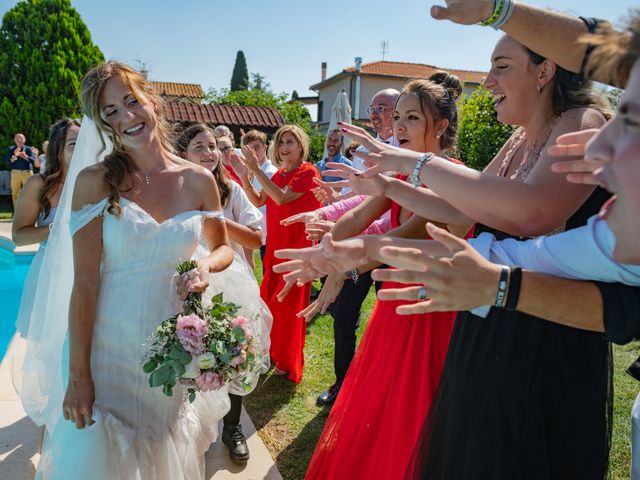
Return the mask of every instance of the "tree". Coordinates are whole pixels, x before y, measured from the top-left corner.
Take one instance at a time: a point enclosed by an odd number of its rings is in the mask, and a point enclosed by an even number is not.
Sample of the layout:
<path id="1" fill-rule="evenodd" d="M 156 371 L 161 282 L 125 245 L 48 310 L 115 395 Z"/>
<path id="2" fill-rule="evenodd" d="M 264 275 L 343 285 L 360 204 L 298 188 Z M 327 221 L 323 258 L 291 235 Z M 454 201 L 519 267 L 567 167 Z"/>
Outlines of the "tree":
<path id="1" fill-rule="evenodd" d="M 294 101 L 299 99 L 299 95 L 297 91 L 298 90 L 293 90 L 293 91 L 291 95 L 291 100 L 295 100 Z"/>
<path id="2" fill-rule="evenodd" d="M 256 90 L 270 90 L 271 84 L 268 82 L 266 82 L 266 77 L 257 72 L 255 73 L 251 73 L 251 80 L 249 85 L 249 89 Z"/>
<path id="3" fill-rule="evenodd" d="M 469 167 L 481 170 L 490 162 L 513 132 L 515 127 L 501 124 L 497 119 L 496 113 L 493 108 L 494 100 L 490 92 L 482 87 L 478 87 L 470 96 L 462 100 L 459 106 L 460 119 L 458 133 L 457 147 L 459 159 Z"/>
<path id="4" fill-rule="evenodd" d="M 38 145 L 48 136 L 48 128 L 58 119 L 65 116 L 77 117 L 80 113 L 79 96 L 80 83 L 85 72 L 105 59 L 97 46 L 93 44 L 90 33 L 77 11 L 71 5 L 70 0 L 27 0 L 19 2 L 4 15 L 0 31 L 0 145 L 7 146 L 13 142 L 13 135 L 17 132 L 25 133 L 29 144 Z"/>
<path id="5" fill-rule="evenodd" d="M 247 66 L 245 56 L 241 49 L 237 54 L 234 67 L 230 84 L 230 89 L 233 93 L 233 91 L 247 90 L 249 87 L 249 78 Z"/>
<path id="6" fill-rule="evenodd" d="M 617 88 L 616 88 L 609 90 L 606 92 L 606 96 L 614 110 L 618 107 L 620 100 L 621 97 L 624 92 L 625 91 Z"/>

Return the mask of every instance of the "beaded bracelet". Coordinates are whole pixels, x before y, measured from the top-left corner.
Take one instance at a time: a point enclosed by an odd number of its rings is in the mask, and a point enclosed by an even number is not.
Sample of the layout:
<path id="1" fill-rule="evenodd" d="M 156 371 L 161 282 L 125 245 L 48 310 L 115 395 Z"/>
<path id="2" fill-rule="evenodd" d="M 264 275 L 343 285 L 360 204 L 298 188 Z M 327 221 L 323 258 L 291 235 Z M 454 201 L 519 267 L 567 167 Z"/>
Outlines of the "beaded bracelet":
<path id="1" fill-rule="evenodd" d="M 490 17 L 484 21 L 478 23 L 483 26 L 489 26 L 497 30 L 503 27 L 505 23 L 509 20 L 513 13 L 515 6 L 514 0 L 494 0 L 494 8 Z"/>
<path id="2" fill-rule="evenodd" d="M 428 152 L 421 155 L 416 162 L 413 169 L 411 174 L 406 181 L 417 188 L 423 183 L 420 180 L 420 173 L 424 165 L 434 157 L 433 153 Z"/>
<path id="3" fill-rule="evenodd" d="M 505 307 L 506 310 L 513 311 L 517 310 L 517 307 L 519 299 L 521 285 L 522 271 L 520 267 L 511 267 L 509 277 L 509 283 Z"/>
<path id="4" fill-rule="evenodd" d="M 498 290 L 496 295 L 495 306 L 501 308 L 505 306 L 507 301 L 507 288 L 509 284 L 509 280 L 510 268 L 507 266 L 502 266 L 501 269 L 500 279 L 498 285 Z"/>

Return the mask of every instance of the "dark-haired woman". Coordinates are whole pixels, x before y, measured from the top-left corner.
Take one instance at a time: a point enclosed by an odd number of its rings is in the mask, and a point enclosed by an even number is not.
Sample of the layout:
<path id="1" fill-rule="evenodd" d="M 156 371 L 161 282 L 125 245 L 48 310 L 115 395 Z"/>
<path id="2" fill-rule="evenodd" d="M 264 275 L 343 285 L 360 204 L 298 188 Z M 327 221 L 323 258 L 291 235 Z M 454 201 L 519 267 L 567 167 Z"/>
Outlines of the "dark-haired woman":
<path id="1" fill-rule="evenodd" d="M 47 159 L 46 170 L 29 178 L 19 195 L 16 205 L 12 228 L 12 240 L 17 245 L 40 244 L 39 249 L 32 262 L 24 284 L 20 309 L 16 324 L 17 331 L 24 338 L 28 332 L 33 303 L 36 292 L 40 268 L 50 230 L 53 224 L 57 207 L 80 127 L 79 121 L 65 118 L 56 122 L 50 129 L 49 143 L 46 153 Z"/>
<path id="2" fill-rule="evenodd" d="M 358 349 L 355 355 L 315 450 L 306 475 L 307 479 L 347 478 L 356 479 L 400 479 L 407 468 L 415 442 L 418 438 L 421 424 L 427 413 L 438 384 L 455 318 L 455 311 L 407 316 L 397 315 L 395 307 L 412 302 L 377 302 Z M 455 146 L 457 126 L 456 99 L 463 89 L 457 77 L 445 74 L 437 76 L 435 81 L 421 80 L 408 83 L 398 98 L 394 113 L 393 132 L 403 148 L 419 152 L 435 152 L 440 155 Z M 382 195 L 372 192 L 372 196 L 340 219 L 331 233 L 337 238 L 360 234 L 365 226 L 390 208 L 392 229 L 388 234 L 394 237 L 425 238 L 425 220 Z M 347 279 L 344 274 L 329 274 L 319 298 L 320 302 L 329 289 L 339 290 Z M 374 268 L 375 264 L 358 267 L 358 275 Z M 386 282 L 381 288 L 392 288 L 397 285 Z M 468 231 L 468 226 L 461 226 L 461 230 Z"/>
<path id="3" fill-rule="evenodd" d="M 579 479 L 600 480 L 607 474 L 608 440 L 609 345 L 599 333 L 573 329 L 504 308 L 492 308 L 484 320 L 467 311 L 458 314 L 437 394 L 433 402 L 414 460 L 406 477 L 434 480 L 463 479 Z M 567 184 L 564 178 L 549 169 L 556 160 L 545 149 L 564 133 L 603 126 L 605 119 L 597 97 L 583 80 L 530 51 L 507 35 L 497 42 L 485 86 L 493 92 L 498 121 L 519 127 L 482 173 L 435 158 L 417 166 L 421 179 L 429 184 L 429 191 L 409 190 L 398 184 L 387 183 L 384 193 L 417 213 L 441 222 L 467 218 L 484 225 L 476 230 L 491 230 L 498 238 L 535 236 L 582 225 L 597 212 L 608 194 L 589 185 Z M 386 170 L 410 172 L 416 167 L 416 156 L 384 146 L 378 149 L 363 133 L 344 125 L 344 133 L 364 143 L 374 153 L 367 158 Z M 360 194 L 358 186 L 349 181 L 351 187 Z M 553 298 L 543 298 L 540 302 L 553 302 Z"/>

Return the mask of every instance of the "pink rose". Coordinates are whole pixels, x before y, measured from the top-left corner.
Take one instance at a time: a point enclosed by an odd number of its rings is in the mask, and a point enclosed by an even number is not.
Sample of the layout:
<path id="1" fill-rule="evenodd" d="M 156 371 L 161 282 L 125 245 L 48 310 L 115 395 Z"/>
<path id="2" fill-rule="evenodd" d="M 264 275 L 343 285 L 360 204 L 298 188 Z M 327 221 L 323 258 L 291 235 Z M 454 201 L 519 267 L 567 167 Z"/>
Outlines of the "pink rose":
<path id="1" fill-rule="evenodd" d="M 206 322 L 195 314 L 185 316 L 179 315 L 177 319 L 176 334 L 180 342 L 185 350 L 194 355 L 199 355 L 203 353 L 202 339 L 208 332 L 208 330 Z"/>
<path id="2" fill-rule="evenodd" d="M 245 350 L 243 348 L 240 353 L 239 355 L 235 356 L 230 360 L 229 365 L 232 367 L 236 367 L 240 365 L 244 364 L 247 358 L 247 354 Z"/>
<path id="3" fill-rule="evenodd" d="M 195 379 L 199 391 L 203 391 L 216 390 L 222 388 L 225 384 L 222 378 L 218 374 L 209 371 L 201 374 Z"/>

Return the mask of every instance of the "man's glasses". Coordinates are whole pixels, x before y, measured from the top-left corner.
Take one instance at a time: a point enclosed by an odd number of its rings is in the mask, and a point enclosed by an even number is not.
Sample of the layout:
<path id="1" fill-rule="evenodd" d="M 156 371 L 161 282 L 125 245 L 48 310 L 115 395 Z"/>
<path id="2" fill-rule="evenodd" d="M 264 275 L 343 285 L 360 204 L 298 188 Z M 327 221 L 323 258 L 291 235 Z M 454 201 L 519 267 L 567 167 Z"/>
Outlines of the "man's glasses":
<path id="1" fill-rule="evenodd" d="M 229 153 L 233 150 L 233 147 L 231 146 L 227 146 L 223 148 L 220 148 L 219 150 L 221 154 L 225 155 Z"/>
<path id="2" fill-rule="evenodd" d="M 367 107 L 366 111 L 368 115 L 372 115 L 370 114 L 375 113 L 378 115 L 382 115 L 385 111 L 394 109 L 392 107 L 380 105 L 375 105 L 377 106 L 371 106 Z"/>

